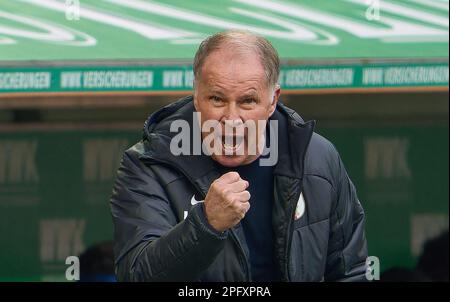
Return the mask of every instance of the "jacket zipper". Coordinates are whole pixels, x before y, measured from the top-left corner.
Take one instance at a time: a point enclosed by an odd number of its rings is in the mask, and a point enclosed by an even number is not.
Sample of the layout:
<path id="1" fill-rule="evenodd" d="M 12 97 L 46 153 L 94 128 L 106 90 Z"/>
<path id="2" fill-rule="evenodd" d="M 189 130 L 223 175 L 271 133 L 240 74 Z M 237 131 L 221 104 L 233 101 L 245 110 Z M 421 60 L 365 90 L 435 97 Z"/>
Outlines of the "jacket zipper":
<path id="1" fill-rule="evenodd" d="M 230 229 L 230 231 L 232 239 L 238 247 L 241 254 L 244 260 L 244 267 L 247 280 L 249 282 L 251 281 L 251 277 L 249 267 L 250 267 L 248 259 L 240 242 L 234 230 L 232 229 Z"/>
<path id="2" fill-rule="evenodd" d="M 293 232 L 292 227 L 293 229 L 294 221 L 294 216 L 295 208 L 297 205 L 295 204 L 293 208 L 290 211 L 290 218 L 289 225 L 286 236 L 288 238 L 287 243 L 287 247 L 286 256 L 287 254 L 286 265 L 287 281 L 290 282 L 291 280 L 290 272 L 291 252 L 291 247 Z"/>
<path id="3" fill-rule="evenodd" d="M 294 214 L 297 204 L 298 203 L 295 203 L 292 208 L 290 212 L 290 221 L 289 225 L 288 232 L 286 235 L 287 239 L 288 237 L 287 246 L 287 252 L 286 269 L 287 269 L 286 273 L 288 281 L 289 283 L 291 280 L 290 271 L 289 269 L 291 261 L 291 250 L 292 238 L 294 230 L 293 231 L 294 221 Z M 305 159 L 306 153 L 310 143 L 312 135 L 313 135 L 313 131 L 312 130 L 307 140 L 307 146 L 303 155 L 303 168 L 305 165 Z M 303 190 L 303 176 L 302 174 L 302 178 L 299 180 L 300 192 L 299 196 L 300 196 Z M 314 121 L 313 128 L 315 124 L 315 122 Z"/>
<path id="4" fill-rule="evenodd" d="M 202 189 L 198 186 L 196 184 L 184 170 L 172 164 L 171 162 L 159 159 L 155 159 L 149 156 L 142 155 L 143 156 L 141 158 L 145 161 L 151 162 L 151 161 L 155 162 L 159 162 L 165 164 L 182 173 L 196 190 L 201 193 L 203 198 L 207 198 L 206 197 Z M 249 266 L 250 266 L 247 257 L 241 244 L 234 230 L 232 228 L 228 231 L 230 231 L 232 239 L 238 247 L 239 250 L 244 260 L 244 268 L 247 279 L 247 281 L 251 281 Z"/>

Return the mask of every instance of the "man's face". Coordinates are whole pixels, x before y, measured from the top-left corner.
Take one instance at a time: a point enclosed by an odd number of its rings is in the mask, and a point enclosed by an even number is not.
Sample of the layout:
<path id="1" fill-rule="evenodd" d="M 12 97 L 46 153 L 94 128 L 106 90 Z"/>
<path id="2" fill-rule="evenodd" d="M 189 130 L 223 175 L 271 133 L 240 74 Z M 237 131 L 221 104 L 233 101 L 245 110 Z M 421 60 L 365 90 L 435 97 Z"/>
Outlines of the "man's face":
<path id="1" fill-rule="evenodd" d="M 257 55 L 251 53 L 245 54 L 237 54 L 225 47 L 212 53 L 206 58 L 199 76 L 195 83 L 194 104 L 197 111 L 201 113 L 201 124 L 213 120 L 218 122 L 221 129 L 221 137 L 216 140 L 219 146 L 215 145 L 215 149 L 223 152 L 214 152 L 211 157 L 223 166 L 233 167 L 250 163 L 259 156 L 261 150 L 253 146 L 260 143 L 265 132 L 265 126 L 269 118 L 275 110 L 280 92 L 279 87 L 269 87 L 263 67 Z M 254 133 L 243 127 L 243 123 L 258 125 L 258 120 L 264 128 L 257 127 Z M 230 135 L 230 127 L 226 127 L 232 124 L 235 129 Z M 203 139 L 212 132 L 202 132 Z"/>

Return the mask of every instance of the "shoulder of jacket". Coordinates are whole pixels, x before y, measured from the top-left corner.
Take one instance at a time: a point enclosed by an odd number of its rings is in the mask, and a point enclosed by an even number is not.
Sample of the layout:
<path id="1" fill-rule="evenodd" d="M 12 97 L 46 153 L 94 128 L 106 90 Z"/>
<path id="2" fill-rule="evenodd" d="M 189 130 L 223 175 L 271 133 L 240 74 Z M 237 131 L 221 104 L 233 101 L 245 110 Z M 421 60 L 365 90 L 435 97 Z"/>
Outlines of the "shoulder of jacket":
<path id="1" fill-rule="evenodd" d="M 128 157 L 130 159 L 135 162 L 139 160 L 139 156 L 143 154 L 144 152 L 144 144 L 142 140 L 139 141 L 125 151 L 124 153 L 124 157 Z"/>
<path id="2" fill-rule="evenodd" d="M 141 157 L 145 152 L 145 142 L 142 140 L 137 143 L 125 151 L 123 157 L 122 165 L 128 166 L 133 165 L 133 169 L 137 171 L 143 176 L 147 175 L 154 178 L 158 175 L 160 177 L 157 177 L 159 183 L 164 186 L 165 185 L 183 177 L 181 173 L 165 165 L 159 164 L 150 163 L 146 163 Z M 125 160 L 130 163 L 124 163 Z"/>

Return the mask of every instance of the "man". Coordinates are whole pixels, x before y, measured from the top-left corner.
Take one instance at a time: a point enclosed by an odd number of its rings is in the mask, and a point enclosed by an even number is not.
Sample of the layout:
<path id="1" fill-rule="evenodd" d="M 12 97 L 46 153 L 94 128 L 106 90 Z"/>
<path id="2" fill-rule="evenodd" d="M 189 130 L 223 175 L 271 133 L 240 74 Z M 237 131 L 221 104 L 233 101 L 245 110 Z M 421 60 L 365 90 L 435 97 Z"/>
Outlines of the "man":
<path id="1" fill-rule="evenodd" d="M 118 280 L 132 281 L 365 281 L 367 249 L 364 231 L 364 212 L 357 198 L 355 190 L 333 145 L 324 138 L 313 132 L 314 122 L 305 123 L 297 113 L 278 102 L 280 88 L 277 84 L 279 73 L 279 59 L 275 50 L 267 40 L 246 32 L 228 31 L 211 36 L 201 43 L 194 60 L 194 96 L 182 99 L 151 115 L 145 124 L 143 139 L 125 152 L 111 198 L 111 208 L 115 226 L 115 241 L 116 271 Z M 201 128 L 201 139 L 179 140 L 179 125 L 188 125 L 192 133 Z M 195 150 L 202 142 L 202 152 L 195 154 Z M 180 143 L 185 144 L 184 152 L 178 152 Z M 265 150 L 269 152 L 275 162 L 268 160 Z M 263 127 L 243 127 L 250 125 L 261 125 L 262 121 Z"/>

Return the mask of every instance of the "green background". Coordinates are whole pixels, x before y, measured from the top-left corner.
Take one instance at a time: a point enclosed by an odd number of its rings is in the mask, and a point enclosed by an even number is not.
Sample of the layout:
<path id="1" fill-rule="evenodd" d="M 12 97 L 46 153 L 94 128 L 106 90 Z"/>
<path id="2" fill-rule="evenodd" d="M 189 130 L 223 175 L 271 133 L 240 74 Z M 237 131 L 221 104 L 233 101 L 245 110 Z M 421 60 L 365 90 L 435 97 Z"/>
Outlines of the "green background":
<path id="1" fill-rule="evenodd" d="M 2 262 L 0 269 L 0 280 L 63 280 L 66 267 L 64 261 L 56 259 L 49 261 L 43 259 L 40 250 L 42 242 L 40 222 L 44 219 L 76 219 L 85 221 L 85 229 L 81 236 L 84 247 L 103 241 L 112 239 L 113 233 L 112 222 L 108 204 L 115 172 L 106 173 L 102 179 L 90 181 L 84 177 L 85 143 L 93 140 L 114 141 L 129 147 L 139 140 L 141 135 L 140 130 L 52 130 L 9 132 L 0 132 L 0 144 L 12 141 L 37 141 L 35 160 L 39 181 L 32 183 L 25 181 L 17 183 L 1 182 L 0 227 L 2 234 L 0 238 L 0 258 Z M 357 188 L 359 197 L 367 214 L 367 234 L 369 246 L 369 254 L 379 257 L 382 270 L 395 266 L 414 267 L 417 255 L 412 254 L 410 217 L 415 214 L 428 213 L 448 215 L 448 126 L 380 126 L 373 125 L 362 127 L 318 127 L 318 131 L 333 142 L 339 150 L 348 171 Z M 405 139 L 410 143 L 406 155 L 407 164 L 411 172 L 410 178 L 394 177 L 390 179 L 368 179 L 365 175 L 365 158 L 364 143 L 368 138 L 395 138 Z M 15 194 L 4 194 L 5 190 L 13 190 L 19 188 L 18 197 L 39 197 L 35 204 L 22 204 L 8 205 L 8 200 Z M 105 144 L 97 155 L 109 158 L 114 167 L 108 171 L 114 171 L 120 160 L 121 148 L 112 153 L 105 149 Z M 74 249 L 67 252 L 74 253 Z"/>

